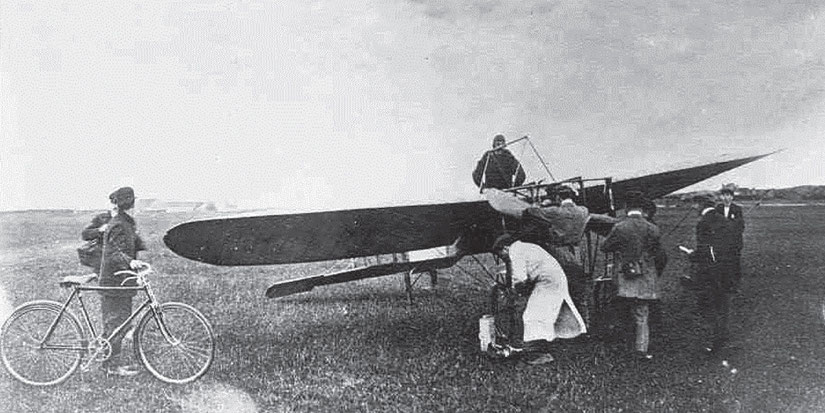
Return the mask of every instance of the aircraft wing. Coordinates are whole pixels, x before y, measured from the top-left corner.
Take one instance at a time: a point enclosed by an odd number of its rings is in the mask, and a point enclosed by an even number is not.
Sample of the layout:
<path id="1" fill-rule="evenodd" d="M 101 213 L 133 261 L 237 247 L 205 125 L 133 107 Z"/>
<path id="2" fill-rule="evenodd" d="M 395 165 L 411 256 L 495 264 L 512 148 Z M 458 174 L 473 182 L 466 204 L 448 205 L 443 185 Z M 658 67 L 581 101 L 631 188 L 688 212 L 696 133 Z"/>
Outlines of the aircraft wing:
<path id="1" fill-rule="evenodd" d="M 681 169 L 612 182 L 611 188 L 613 193 L 614 205 L 621 207 L 628 193 L 636 191 L 642 192 L 647 199 L 655 199 L 671 193 L 727 171 L 768 156 L 776 152 L 766 154 L 709 164 L 700 166 Z M 599 185 L 586 188 L 587 206 L 592 212 L 605 213 L 609 211 L 608 195 L 604 193 L 604 185 Z"/>
<path id="2" fill-rule="evenodd" d="M 455 243 L 460 255 L 486 252 L 503 224 L 502 215 L 490 206 L 488 201 L 467 202 L 357 209 L 293 214 L 211 219 L 186 222 L 170 229 L 164 237 L 165 244 L 174 252 L 186 258 L 215 265 L 271 265 L 342 259 L 421 250 Z M 620 205 L 630 191 L 641 191 L 650 199 L 657 198 L 710 177 L 769 155 L 769 154 L 699 166 L 612 182 L 612 195 L 616 206 Z M 610 213 L 610 194 L 606 193 L 603 185 L 585 188 L 586 205 L 592 213 Z M 517 209 L 519 205 L 507 205 Z"/>
<path id="3" fill-rule="evenodd" d="M 318 286 L 342 283 L 356 280 L 376 277 L 410 271 L 419 272 L 451 267 L 460 259 L 461 255 L 450 255 L 443 257 L 418 261 L 388 263 L 356 268 L 325 275 L 319 275 L 278 282 L 269 287 L 266 292 L 267 298 L 275 298 L 309 291 Z"/>
<path id="4" fill-rule="evenodd" d="M 332 260 L 420 250 L 453 244 L 460 237 L 473 231 L 488 233 L 484 228 L 501 222 L 498 213 L 484 201 L 375 208 L 264 216 L 212 219 L 186 222 L 170 229 L 164 237 L 164 242 L 174 252 L 186 258 L 215 265 L 267 265 Z M 479 248 L 465 243 L 460 250 L 467 253 L 476 253 Z"/>

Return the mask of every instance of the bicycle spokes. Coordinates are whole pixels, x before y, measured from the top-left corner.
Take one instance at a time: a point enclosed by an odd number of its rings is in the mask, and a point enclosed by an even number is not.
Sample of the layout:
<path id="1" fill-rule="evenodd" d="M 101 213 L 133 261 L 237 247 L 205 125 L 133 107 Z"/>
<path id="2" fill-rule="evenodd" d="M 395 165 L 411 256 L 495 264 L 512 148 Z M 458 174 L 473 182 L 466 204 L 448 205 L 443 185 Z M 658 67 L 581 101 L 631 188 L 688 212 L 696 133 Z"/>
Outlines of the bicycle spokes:
<path id="1" fill-rule="evenodd" d="M 205 317 L 192 307 L 179 303 L 164 303 L 158 312 L 149 312 L 141 322 L 136 332 L 135 343 L 137 354 L 150 372 L 161 380 L 172 383 L 185 383 L 193 381 L 205 373 L 211 364 L 214 354 L 214 341 L 211 327 Z"/>
<path id="2" fill-rule="evenodd" d="M 59 383 L 69 377 L 79 365 L 83 350 L 82 341 L 82 331 L 75 317 L 69 313 L 65 313 L 57 319 L 62 309 L 59 303 L 39 301 L 19 307 L 5 323 L 0 340 L 0 351 L 4 365 L 13 376 L 24 383 L 41 386 Z"/>

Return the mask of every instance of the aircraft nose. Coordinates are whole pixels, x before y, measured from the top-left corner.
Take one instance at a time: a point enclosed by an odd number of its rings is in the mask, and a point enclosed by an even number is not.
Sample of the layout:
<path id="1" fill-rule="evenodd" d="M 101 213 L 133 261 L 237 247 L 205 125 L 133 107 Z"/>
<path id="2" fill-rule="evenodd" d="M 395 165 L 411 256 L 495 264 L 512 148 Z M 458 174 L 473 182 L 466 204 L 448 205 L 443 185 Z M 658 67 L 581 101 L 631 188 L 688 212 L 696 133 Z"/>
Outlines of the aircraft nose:
<path id="1" fill-rule="evenodd" d="M 220 264 L 222 258 L 220 254 L 224 251 L 220 247 L 221 244 L 213 244 L 218 248 L 210 248 L 210 244 L 205 242 L 212 234 L 210 231 L 199 228 L 201 223 L 195 224 L 191 222 L 180 224 L 168 230 L 163 237 L 164 244 L 174 253 L 182 257 L 198 261 L 216 264 Z"/>
<path id="2" fill-rule="evenodd" d="M 172 249 L 171 242 L 171 238 L 169 234 L 169 232 L 168 232 L 164 234 L 163 239 L 164 244 L 168 247 L 166 248 Z"/>
<path id="3" fill-rule="evenodd" d="M 191 255 L 188 252 L 189 249 L 184 241 L 184 236 L 183 238 L 179 226 L 170 229 L 164 234 L 163 239 L 164 244 L 172 251 L 177 254 L 190 259 Z"/>

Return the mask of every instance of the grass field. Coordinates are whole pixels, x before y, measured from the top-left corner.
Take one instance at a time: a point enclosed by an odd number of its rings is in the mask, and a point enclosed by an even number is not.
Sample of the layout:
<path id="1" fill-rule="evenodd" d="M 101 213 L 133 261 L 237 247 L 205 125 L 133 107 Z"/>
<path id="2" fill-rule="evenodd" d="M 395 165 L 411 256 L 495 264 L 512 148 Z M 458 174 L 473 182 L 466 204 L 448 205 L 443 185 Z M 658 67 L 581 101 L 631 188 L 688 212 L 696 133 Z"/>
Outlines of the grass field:
<path id="1" fill-rule="evenodd" d="M 427 412 L 431 411 L 676 412 L 796 412 L 825 411 L 825 352 L 821 306 L 825 290 L 820 274 L 825 265 L 825 207 L 760 207 L 748 214 L 742 292 L 735 298 L 732 330 L 735 349 L 730 362 L 739 370 L 735 375 L 699 352 L 701 332 L 690 292 L 683 289 L 675 279 L 688 268 L 675 246 L 693 244 L 693 214 L 674 230 L 686 209 L 664 209 L 657 215 L 671 259 L 664 280 L 660 319 L 651 327 L 653 362 L 641 363 L 629 358 L 630 332 L 601 339 L 557 343 L 555 364 L 532 367 L 516 362 L 488 360 L 478 352 L 477 321 L 486 309 L 487 286 L 456 268 L 443 271 L 436 291 L 418 291 L 415 304 L 406 302 L 399 275 L 320 288 L 312 292 L 276 300 L 265 299 L 263 292 L 273 281 L 324 271 L 326 264 L 267 267 L 227 268 L 204 265 L 176 257 L 160 241 L 166 229 L 192 216 L 161 214 L 137 214 L 136 219 L 150 250 L 140 258 L 152 262 L 158 272 L 153 281 L 162 301 L 183 301 L 201 310 L 213 323 L 217 340 L 216 362 L 199 382 L 183 386 L 166 385 L 145 372 L 133 379 L 108 378 L 97 370 L 71 377 L 66 383 L 46 389 L 25 387 L 0 368 L 0 411 L 81 412 L 225 411 L 230 412 L 379 411 Z M 61 276 L 86 272 L 76 261 L 79 232 L 92 216 L 92 212 L 34 211 L 0 213 L 0 312 L 34 298 L 62 300 L 67 296 L 55 283 Z M 470 272 L 480 271 L 467 257 L 460 264 Z"/>

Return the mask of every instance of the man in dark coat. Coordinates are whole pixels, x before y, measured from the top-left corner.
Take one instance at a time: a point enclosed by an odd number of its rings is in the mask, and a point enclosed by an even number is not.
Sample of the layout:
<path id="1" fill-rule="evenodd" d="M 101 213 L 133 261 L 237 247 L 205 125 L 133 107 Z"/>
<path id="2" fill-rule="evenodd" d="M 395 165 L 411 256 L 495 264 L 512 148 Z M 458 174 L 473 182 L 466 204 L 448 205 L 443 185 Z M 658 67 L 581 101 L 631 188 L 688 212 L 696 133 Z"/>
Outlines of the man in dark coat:
<path id="1" fill-rule="evenodd" d="M 630 300 L 631 312 L 635 325 L 635 350 L 638 358 L 649 361 L 653 356 L 648 352 L 649 342 L 649 328 L 648 321 L 650 304 L 659 298 L 657 282 L 664 270 L 667 260 L 667 255 L 661 245 L 659 227 L 645 219 L 643 212 L 644 200 L 640 196 L 627 198 L 627 217 L 615 225 L 601 247 L 603 251 L 616 253 L 614 280 L 617 287 L 617 296 Z"/>
<path id="2" fill-rule="evenodd" d="M 99 286 L 114 287 L 119 287 L 125 277 L 114 273 L 123 270 L 135 270 L 147 265 L 136 259 L 138 251 L 145 250 L 144 243 L 137 234 L 135 220 L 127 213 L 134 205 L 134 191 L 129 187 L 124 187 L 117 190 L 110 195 L 110 200 L 114 206 L 115 213 L 109 222 L 104 234 L 102 265 L 99 281 Z M 113 290 L 109 291 L 101 290 L 101 310 L 104 327 L 104 336 L 108 336 L 130 316 L 132 309 L 132 297 L 137 293 L 132 290 L 121 291 Z M 138 373 L 135 366 L 123 365 L 120 358 L 122 338 L 120 334 L 110 342 L 112 350 L 110 358 L 103 363 L 107 373 L 122 376 L 130 376 Z"/>
<path id="3" fill-rule="evenodd" d="M 715 201 L 712 196 L 699 199 L 701 215 L 696 227 L 696 249 L 691 254 L 691 259 L 695 266 L 698 307 L 703 318 L 710 328 L 711 332 L 710 343 L 704 349 L 710 353 L 717 354 L 725 348 L 729 339 L 729 317 L 731 301 L 731 294 L 735 286 L 735 272 L 738 258 L 737 245 L 729 241 L 729 225 L 724 216 L 715 207 Z"/>
<path id="4" fill-rule="evenodd" d="M 499 134 L 494 137 L 492 150 L 485 152 L 479 161 L 472 175 L 474 183 L 482 189 L 487 188 L 505 189 L 522 185 L 526 177 L 525 173 L 520 163 L 505 146 L 506 142 L 504 136 Z"/>
<path id="5" fill-rule="evenodd" d="M 725 218 L 727 226 L 725 234 L 725 243 L 731 244 L 735 257 L 731 259 L 730 267 L 734 290 L 738 290 L 741 279 L 741 253 L 743 246 L 743 234 L 745 226 L 743 211 L 741 207 L 733 202 L 734 194 L 733 190 L 727 187 L 720 189 L 720 195 L 722 202 L 716 206 L 716 210 Z"/>

